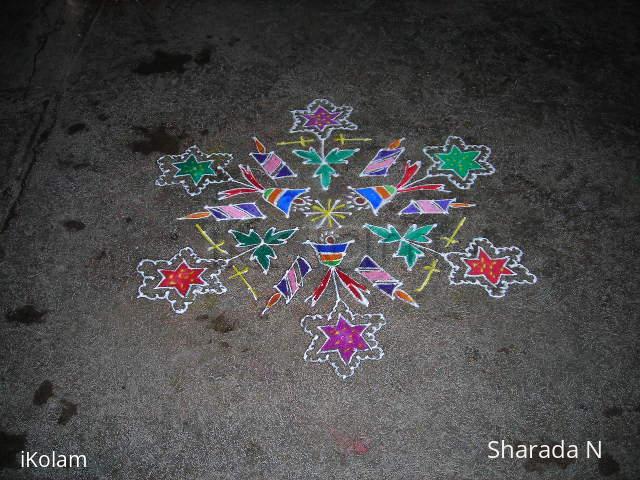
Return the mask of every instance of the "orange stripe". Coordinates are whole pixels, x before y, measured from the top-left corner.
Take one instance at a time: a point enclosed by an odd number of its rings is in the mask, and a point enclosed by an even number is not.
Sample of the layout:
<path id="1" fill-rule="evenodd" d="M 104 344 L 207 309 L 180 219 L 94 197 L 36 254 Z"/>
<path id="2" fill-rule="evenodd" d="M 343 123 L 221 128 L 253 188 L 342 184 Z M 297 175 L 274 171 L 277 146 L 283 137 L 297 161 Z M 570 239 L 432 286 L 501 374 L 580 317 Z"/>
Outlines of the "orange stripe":
<path id="1" fill-rule="evenodd" d="M 397 289 L 395 293 L 396 296 L 401 299 L 409 303 L 415 304 L 416 303 L 414 299 L 407 293 L 403 290 Z"/>
<path id="2" fill-rule="evenodd" d="M 211 213 L 207 211 L 208 212 L 199 212 L 193 213 L 179 219 L 180 220 L 184 219 L 187 220 L 199 219 L 206 218 L 212 215 L 211 214 Z"/>
<path id="3" fill-rule="evenodd" d="M 344 257 L 342 253 L 326 253 L 320 255 L 321 261 L 330 261 L 339 260 Z"/>
<path id="4" fill-rule="evenodd" d="M 266 308 L 269 308 L 276 304 L 280 299 L 283 296 L 278 292 L 277 292 L 272 295 L 272 296 L 268 301 L 266 305 Z"/>
<path id="5" fill-rule="evenodd" d="M 277 188 L 271 193 L 268 198 L 268 202 L 272 203 L 276 201 L 282 190 L 283 189 Z"/>
<path id="6" fill-rule="evenodd" d="M 391 196 L 389 192 L 387 191 L 385 187 L 381 186 L 377 186 L 379 187 L 376 187 L 376 190 L 384 200 L 390 197 Z"/>

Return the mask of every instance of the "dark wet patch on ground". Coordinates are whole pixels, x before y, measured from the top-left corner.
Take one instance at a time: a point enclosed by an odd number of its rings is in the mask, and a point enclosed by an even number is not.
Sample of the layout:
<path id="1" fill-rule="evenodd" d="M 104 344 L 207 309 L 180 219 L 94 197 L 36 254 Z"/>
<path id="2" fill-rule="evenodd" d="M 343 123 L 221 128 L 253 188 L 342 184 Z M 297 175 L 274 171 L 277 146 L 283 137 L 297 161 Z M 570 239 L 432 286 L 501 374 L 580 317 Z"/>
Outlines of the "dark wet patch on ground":
<path id="1" fill-rule="evenodd" d="M 249 441 L 247 445 L 244 450 L 245 456 L 249 464 L 254 465 L 263 461 L 266 457 L 265 451 L 257 442 L 253 441 Z"/>
<path id="2" fill-rule="evenodd" d="M 70 125 L 67 129 L 67 134 L 72 135 L 73 135 L 86 129 L 86 124 L 81 122 L 80 122 Z"/>
<path id="3" fill-rule="evenodd" d="M 598 462 L 598 472 L 603 476 L 609 476 L 614 474 L 620 471 L 620 467 L 618 463 L 610 454 L 604 453 Z"/>
<path id="4" fill-rule="evenodd" d="M 20 452 L 26 449 L 26 435 L 18 434 L 13 434 L 0 431 L 0 469 L 9 468 L 18 468 L 19 464 L 17 456 Z"/>
<path id="5" fill-rule="evenodd" d="M 38 310 L 32 305 L 26 305 L 7 312 L 5 316 L 8 321 L 30 325 L 36 323 L 43 323 L 45 315 L 47 314 L 47 310 Z"/>
<path id="6" fill-rule="evenodd" d="M 68 231 L 73 232 L 77 232 L 83 230 L 86 226 L 82 221 L 71 219 L 62 222 L 63 227 Z"/>
<path id="7" fill-rule="evenodd" d="M 219 333 L 227 333 L 232 331 L 237 328 L 237 322 L 234 320 L 229 320 L 226 316 L 224 311 L 216 316 L 212 320 L 208 314 L 202 314 L 197 317 L 196 320 L 203 321 L 208 323 L 207 327 Z M 221 345 L 224 347 L 231 345 Z"/>
<path id="8" fill-rule="evenodd" d="M 533 452 L 533 458 L 529 458 L 524 464 L 524 469 L 528 471 L 534 471 L 538 472 L 546 470 L 553 467 L 559 468 L 563 470 L 576 461 L 574 458 L 544 458 L 540 456 L 540 450 L 536 448 Z M 559 444 L 556 443 L 550 443 L 551 448 L 552 447 Z"/>
<path id="9" fill-rule="evenodd" d="M 608 418 L 615 417 L 622 415 L 623 411 L 622 407 L 614 406 L 613 407 L 609 407 L 607 408 L 603 411 L 603 415 Z"/>
<path id="10" fill-rule="evenodd" d="M 70 420 L 73 416 L 77 414 L 78 408 L 77 404 L 74 403 L 65 399 L 61 399 L 60 402 L 62 406 L 62 410 L 57 423 L 61 425 L 66 425 Z"/>
<path id="11" fill-rule="evenodd" d="M 39 406 L 43 405 L 54 395 L 53 390 L 53 384 L 48 380 L 44 380 L 36 390 L 33 397 L 33 404 Z"/>
<path id="12" fill-rule="evenodd" d="M 192 59 L 192 56 L 188 54 L 172 53 L 165 52 L 160 50 L 156 50 L 152 59 L 148 61 L 141 61 L 133 71 L 135 73 L 142 75 L 148 75 L 171 72 L 180 74 L 185 72 L 185 64 Z"/>
<path id="13" fill-rule="evenodd" d="M 211 58 L 211 48 L 209 47 L 204 47 L 198 52 L 194 58 L 195 63 L 202 66 L 209 63 Z"/>
<path id="14" fill-rule="evenodd" d="M 172 134 L 168 132 L 165 125 L 161 125 L 157 127 L 149 128 L 137 126 L 133 129 L 142 134 L 146 138 L 143 140 L 138 140 L 130 143 L 129 148 L 134 152 L 138 152 L 146 155 L 154 152 L 158 152 L 166 154 L 176 154 L 180 153 L 181 140 L 187 137 L 183 134 Z"/>

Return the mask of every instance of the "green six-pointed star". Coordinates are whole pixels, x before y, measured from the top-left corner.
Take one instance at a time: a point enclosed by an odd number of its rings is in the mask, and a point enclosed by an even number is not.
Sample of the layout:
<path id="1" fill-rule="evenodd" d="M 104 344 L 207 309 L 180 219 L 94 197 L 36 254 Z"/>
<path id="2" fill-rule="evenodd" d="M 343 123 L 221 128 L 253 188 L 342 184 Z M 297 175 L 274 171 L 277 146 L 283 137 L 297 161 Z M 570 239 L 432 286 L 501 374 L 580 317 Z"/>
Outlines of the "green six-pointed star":
<path id="1" fill-rule="evenodd" d="M 197 186 L 204 176 L 209 175 L 216 175 L 215 171 L 212 168 L 213 161 L 209 160 L 209 161 L 198 162 L 194 155 L 190 155 L 186 161 L 172 164 L 179 170 L 175 175 L 176 177 L 185 176 L 190 176 Z"/>
<path id="2" fill-rule="evenodd" d="M 482 170 L 485 168 L 475 160 L 481 153 L 480 151 L 472 150 L 462 152 L 457 145 L 453 145 L 449 153 L 440 153 L 436 155 L 441 162 L 438 169 L 445 170 L 452 170 L 456 175 L 462 179 L 466 179 L 470 171 L 475 170 Z"/>

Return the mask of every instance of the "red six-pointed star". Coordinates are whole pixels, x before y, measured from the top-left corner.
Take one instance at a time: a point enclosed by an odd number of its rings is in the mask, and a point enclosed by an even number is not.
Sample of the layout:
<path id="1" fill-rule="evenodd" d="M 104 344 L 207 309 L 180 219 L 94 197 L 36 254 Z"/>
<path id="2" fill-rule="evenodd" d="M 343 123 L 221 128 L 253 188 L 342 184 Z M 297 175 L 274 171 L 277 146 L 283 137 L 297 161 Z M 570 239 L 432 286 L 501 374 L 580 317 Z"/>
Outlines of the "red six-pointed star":
<path id="1" fill-rule="evenodd" d="M 175 288 L 182 297 L 185 297 L 192 285 L 206 285 L 206 282 L 200 278 L 206 269 L 207 268 L 191 268 L 183 261 L 175 270 L 165 269 L 160 269 L 159 271 L 163 277 L 162 281 L 158 284 L 157 288 Z"/>
<path id="2" fill-rule="evenodd" d="M 509 257 L 495 258 L 491 258 L 480 246 L 477 259 L 462 259 L 469 267 L 467 275 L 472 276 L 484 276 L 488 281 L 494 285 L 498 284 L 502 276 L 517 275 L 505 265 L 509 261 Z"/>

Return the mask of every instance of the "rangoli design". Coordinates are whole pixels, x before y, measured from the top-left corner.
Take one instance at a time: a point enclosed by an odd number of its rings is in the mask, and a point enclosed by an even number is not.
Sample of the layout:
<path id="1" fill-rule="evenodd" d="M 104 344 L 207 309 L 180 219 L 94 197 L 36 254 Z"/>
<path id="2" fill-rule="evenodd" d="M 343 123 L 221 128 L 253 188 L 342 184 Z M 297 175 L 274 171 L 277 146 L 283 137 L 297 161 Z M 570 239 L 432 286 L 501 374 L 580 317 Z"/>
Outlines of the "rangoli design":
<path id="1" fill-rule="evenodd" d="M 473 211 L 477 204 L 461 200 L 450 189 L 469 190 L 480 176 L 492 175 L 496 171 L 489 159 L 492 150 L 484 145 L 467 145 L 461 137 L 449 136 L 442 145 L 422 147 L 429 164 L 420 179 L 416 177 L 423 166 L 421 160 L 400 160 L 405 153 L 404 137 L 385 144 L 355 168 L 359 184 L 329 195 L 334 180 L 359 158 L 362 144 L 374 139 L 352 136 L 358 127 L 350 118 L 354 108 L 318 98 L 302 109 L 290 110 L 294 121 L 289 131 L 299 137 L 278 142 L 270 149 L 255 136 L 250 154 L 255 172 L 249 165 L 237 164 L 238 176 L 230 174 L 231 153 L 205 153 L 194 145 L 180 155 L 166 155 L 157 160 L 162 175 L 155 181 L 158 186 L 181 185 L 190 196 L 202 195 L 208 185 L 218 185 L 214 195 L 207 198 L 200 210 L 178 216 L 176 220 L 194 222 L 195 230 L 210 246 L 205 259 L 186 246 L 169 260 L 141 260 L 137 268 L 142 280 L 137 297 L 168 302 L 175 313 L 182 314 L 202 295 L 222 295 L 228 291 L 223 282 L 240 282 L 245 294 L 262 304 L 262 318 L 303 297 L 299 293 L 314 284 L 305 301 L 312 311 L 300 320 L 301 329 L 312 338 L 301 357 L 308 363 L 329 363 L 340 378 L 350 378 L 367 360 L 381 360 L 384 355 L 379 336 L 386 324 L 384 314 L 370 312 L 369 296 L 375 294 L 396 302 L 397 308 L 420 308 L 419 298 L 438 273 L 448 274 L 449 285 L 477 285 L 494 298 L 504 297 L 512 285 L 536 284 L 537 278 L 522 264 L 523 251 L 516 246 L 498 247 L 485 238 L 475 237 L 461 250 L 454 247 L 467 217 L 455 218 L 460 210 Z M 367 253 L 357 262 L 353 272 L 342 265 L 356 239 L 336 237 L 335 231 L 356 217 L 355 212 L 369 213 L 373 222 L 382 208 L 394 209 L 396 221 L 360 224 L 364 233 L 379 243 L 391 246 L 392 257 L 402 260 L 398 262 Z M 304 245 L 308 253 L 286 259 L 287 270 L 277 272 L 269 283 L 269 298 L 262 298 L 247 276 L 256 267 L 268 277 L 279 254 L 286 257 L 291 241 Z M 228 230 L 229 238 L 213 239 L 198 221 L 237 222 L 237 227 Z M 273 213 L 290 221 L 288 228 L 255 228 L 255 222 L 267 222 Z M 443 226 L 443 222 L 421 221 L 430 216 L 446 221 L 453 215 L 455 224 Z M 408 279 L 390 274 L 385 268 L 406 269 Z M 311 238 L 300 238 L 301 224 L 310 227 Z M 290 157 L 275 150 L 283 146 L 293 146 Z M 302 179 L 318 178 L 319 186 L 310 185 Z M 333 308 L 326 306 L 325 297 L 332 299 Z M 350 304 L 364 312 L 353 311 Z M 396 181 L 385 179 L 395 175 Z M 373 184 L 361 184 L 371 179 Z"/>
<path id="2" fill-rule="evenodd" d="M 221 282 L 219 277 L 224 260 L 208 259 L 201 258 L 189 247 L 185 247 L 169 260 L 143 260 L 138 264 L 137 271 L 143 277 L 143 281 L 138 290 L 138 298 L 146 298 L 152 300 L 167 300 L 176 313 L 184 313 L 195 300 L 197 295 L 226 293 L 227 289 Z"/>
<path id="3" fill-rule="evenodd" d="M 422 150 L 432 162 L 432 166 L 428 169 L 428 175 L 433 177 L 444 176 L 456 187 L 462 189 L 469 189 L 474 183 L 478 176 L 490 175 L 495 173 L 495 167 L 487 160 L 491 154 L 490 148 L 484 145 L 466 145 L 462 138 L 455 136 L 448 136 L 444 146 L 427 146 Z"/>
<path id="4" fill-rule="evenodd" d="M 189 195 L 194 196 L 200 195 L 208 185 L 226 182 L 232 179 L 225 169 L 233 158 L 231 154 L 223 153 L 204 154 L 197 145 L 192 145 L 181 155 L 166 155 L 156 160 L 162 173 L 156 181 L 157 186 L 181 185 Z"/>

